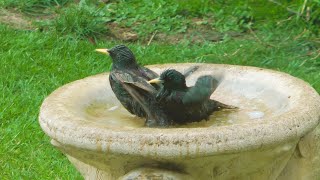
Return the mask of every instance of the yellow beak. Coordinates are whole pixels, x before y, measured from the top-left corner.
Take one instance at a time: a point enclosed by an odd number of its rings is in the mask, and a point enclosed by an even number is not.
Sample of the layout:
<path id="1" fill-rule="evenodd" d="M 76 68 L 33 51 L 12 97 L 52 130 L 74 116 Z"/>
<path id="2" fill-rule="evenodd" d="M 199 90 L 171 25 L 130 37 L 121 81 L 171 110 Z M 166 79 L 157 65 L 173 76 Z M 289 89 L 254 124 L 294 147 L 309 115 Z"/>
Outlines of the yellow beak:
<path id="1" fill-rule="evenodd" d="M 160 78 L 157 78 L 153 79 L 147 82 L 151 84 L 152 83 L 158 84 L 163 82 L 163 80 L 158 79 Z"/>
<path id="2" fill-rule="evenodd" d="M 104 54 L 109 55 L 108 49 L 95 49 L 96 52 L 99 52 Z"/>

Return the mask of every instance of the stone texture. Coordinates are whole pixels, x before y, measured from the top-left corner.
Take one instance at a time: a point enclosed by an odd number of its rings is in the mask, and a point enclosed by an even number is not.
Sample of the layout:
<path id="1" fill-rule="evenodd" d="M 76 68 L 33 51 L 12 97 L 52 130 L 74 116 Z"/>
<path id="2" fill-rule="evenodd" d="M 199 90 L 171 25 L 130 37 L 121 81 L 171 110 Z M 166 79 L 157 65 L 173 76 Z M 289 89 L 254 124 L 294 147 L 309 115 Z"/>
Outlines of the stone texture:
<path id="1" fill-rule="evenodd" d="M 87 107 L 95 103 L 107 103 L 111 106 L 119 106 L 119 102 L 112 93 L 108 80 L 108 74 L 101 74 L 73 82 L 58 89 L 45 99 L 41 107 L 39 118 L 39 122 L 43 130 L 53 139 L 52 144 L 64 152 L 86 179 L 113 179 L 143 176 L 151 174 L 161 175 L 174 178 L 185 177 L 192 179 L 286 179 L 303 179 L 307 177 L 313 179 L 319 179 L 319 146 L 319 128 L 315 129 L 320 121 L 320 98 L 317 92 L 303 81 L 283 73 L 259 68 L 229 65 L 199 64 L 201 68 L 187 79 L 187 84 L 192 85 L 200 75 L 211 74 L 219 78 L 221 82 L 217 90 L 212 97 L 222 102 L 240 107 L 247 101 L 258 99 L 266 105 L 273 112 L 263 117 L 263 121 L 255 121 L 225 126 L 201 128 L 171 128 L 165 129 L 122 126 L 104 124 L 97 120 L 105 118 L 115 118 L 108 114 L 102 114 L 100 118 L 92 119 L 87 113 Z M 157 72 L 169 68 L 174 68 L 181 71 L 195 64 L 165 64 L 165 65 L 148 66 Z"/>

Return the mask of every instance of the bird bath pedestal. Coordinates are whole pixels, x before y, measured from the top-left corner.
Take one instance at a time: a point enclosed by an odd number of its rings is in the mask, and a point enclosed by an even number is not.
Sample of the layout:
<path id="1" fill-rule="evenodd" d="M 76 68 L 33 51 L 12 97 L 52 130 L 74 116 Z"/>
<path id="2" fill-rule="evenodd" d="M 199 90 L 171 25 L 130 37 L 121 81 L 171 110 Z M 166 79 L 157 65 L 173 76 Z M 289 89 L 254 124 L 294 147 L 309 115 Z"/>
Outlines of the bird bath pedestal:
<path id="1" fill-rule="evenodd" d="M 195 123 L 187 126 L 167 128 L 149 128 L 143 127 L 143 120 L 130 115 L 120 104 L 114 95 L 109 85 L 107 73 L 89 77 L 66 85 L 53 92 L 42 104 L 39 117 L 40 125 L 47 135 L 52 139 L 51 143 L 65 154 L 86 179 L 224 179 L 260 179 L 296 180 L 301 179 L 320 179 L 320 129 L 318 125 L 320 118 L 320 98 L 317 92 L 303 81 L 283 73 L 259 68 L 228 65 L 199 64 L 200 68 L 186 79 L 188 86 L 193 85 L 200 75 L 211 74 L 220 78 L 221 83 L 211 97 L 223 103 L 239 107 L 238 112 L 214 112 L 210 121 Z M 148 66 L 153 70 L 159 73 L 165 69 L 172 68 L 182 71 L 195 64 L 168 64 L 162 65 Z"/>

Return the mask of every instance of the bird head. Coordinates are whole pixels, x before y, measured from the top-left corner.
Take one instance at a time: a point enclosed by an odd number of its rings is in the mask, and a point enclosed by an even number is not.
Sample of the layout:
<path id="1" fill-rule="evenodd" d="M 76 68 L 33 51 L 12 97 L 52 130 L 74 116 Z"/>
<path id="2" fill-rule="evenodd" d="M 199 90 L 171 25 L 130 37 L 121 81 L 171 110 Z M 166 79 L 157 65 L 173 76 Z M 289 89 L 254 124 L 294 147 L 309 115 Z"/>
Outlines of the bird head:
<path id="1" fill-rule="evenodd" d="M 96 49 L 96 51 L 101 53 L 109 55 L 111 57 L 113 64 L 114 67 L 119 68 L 127 68 L 138 65 L 137 64 L 137 63 L 134 55 L 130 49 L 124 45 L 118 45 L 110 49 Z"/>
<path id="2" fill-rule="evenodd" d="M 185 76 L 181 73 L 173 69 L 168 69 L 164 71 L 160 74 L 160 77 L 149 81 L 149 83 L 154 83 L 159 84 L 159 83 L 163 84 L 164 88 L 172 90 L 177 90 L 186 88 L 186 85 Z"/>

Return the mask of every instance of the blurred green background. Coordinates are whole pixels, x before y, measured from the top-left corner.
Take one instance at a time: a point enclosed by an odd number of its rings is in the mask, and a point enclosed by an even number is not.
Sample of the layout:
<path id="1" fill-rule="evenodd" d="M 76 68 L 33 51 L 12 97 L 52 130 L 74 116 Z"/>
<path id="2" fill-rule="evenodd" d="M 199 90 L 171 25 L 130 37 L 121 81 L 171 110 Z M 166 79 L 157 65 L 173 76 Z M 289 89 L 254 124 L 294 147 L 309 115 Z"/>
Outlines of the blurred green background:
<path id="1" fill-rule="evenodd" d="M 139 63 L 144 65 L 162 63 L 199 62 L 233 64 L 255 66 L 283 71 L 304 80 L 320 92 L 320 0 L 298 0 L 294 1 L 286 0 L 254 0 L 242 1 L 220 0 L 178 0 L 174 1 L 164 0 L 102 0 L 98 1 L 88 0 L 1 0 L 0 5 L 0 97 L 0 179 L 83 179 L 62 153 L 50 146 L 50 140 L 41 130 L 37 121 L 40 105 L 44 98 L 59 86 L 84 77 L 107 71 L 110 67 L 111 60 L 93 52 L 95 48 L 110 48 L 117 44 L 125 44 L 131 48 L 136 55 Z"/>

